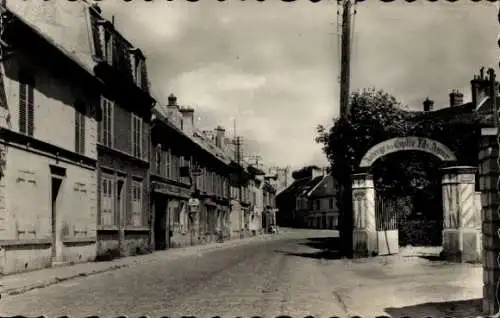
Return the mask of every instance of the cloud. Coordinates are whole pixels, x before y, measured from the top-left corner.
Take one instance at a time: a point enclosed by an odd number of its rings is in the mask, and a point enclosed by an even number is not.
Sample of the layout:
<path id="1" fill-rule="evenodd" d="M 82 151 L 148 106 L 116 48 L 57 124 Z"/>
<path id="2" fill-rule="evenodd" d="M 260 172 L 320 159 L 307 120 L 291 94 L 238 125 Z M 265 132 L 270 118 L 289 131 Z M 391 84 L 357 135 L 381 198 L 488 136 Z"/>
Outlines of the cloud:
<path id="1" fill-rule="evenodd" d="M 182 103 L 193 106 L 201 118 L 200 125 L 210 129 L 217 124 L 225 125 L 232 134 L 233 118 L 237 121 L 237 132 L 245 138 L 247 152 L 260 154 L 267 163 L 297 166 L 304 164 L 326 162 L 320 146 L 313 143 L 316 124 L 329 124 L 338 113 L 339 49 L 338 45 L 336 3 L 327 1 L 313 3 L 306 1 L 287 3 L 280 1 L 227 1 L 223 3 L 209 1 L 192 3 L 185 1 L 133 1 L 125 4 L 120 0 L 107 0 L 102 2 L 103 11 L 114 14 L 117 26 L 134 44 L 141 47 L 147 55 L 149 71 L 155 96 L 163 100 L 173 91 Z M 415 3 L 397 2 L 382 4 L 377 1 L 366 1 L 358 5 L 352 49 L 351 90 L 374 86 L 387 91 L 412 108 L 419 108 L 426 95 L 435 100 L 436 107 L 447 106 L 449 90 L 461 87 L 466 99 L 469 95 L 468 86 L 473 74 L 482 66 L 496 65 L 497 53 L 496 39 L 498 28 L 493 4 L 484 2 L 456 4 L 424 1 Z"/>

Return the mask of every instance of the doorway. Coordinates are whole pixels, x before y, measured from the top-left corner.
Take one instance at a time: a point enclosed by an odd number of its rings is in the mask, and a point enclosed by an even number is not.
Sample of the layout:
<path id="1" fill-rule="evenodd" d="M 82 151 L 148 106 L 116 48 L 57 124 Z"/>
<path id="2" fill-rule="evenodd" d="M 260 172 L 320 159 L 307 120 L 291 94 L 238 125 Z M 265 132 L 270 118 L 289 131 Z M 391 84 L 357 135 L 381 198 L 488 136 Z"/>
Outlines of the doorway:
<path id="1" fill-rule="evenodd" d="M 115 224 L 124 226 L 125 212 L 125 179 L 121 177 L 117 177 L 117 186 L 116 207 L 115 220 Z"/>
<path id="2" fill-rule="evenodd" d="M 52 243 L 52 251 L 51 255 L 53 259 L 57 259 L 59 247 L 59 242 L 61 242 L 61 238 L 59 236 L 59 231 L 57 231 L 57 206 L 59 194 L 63 179 L 57 176 L 52 176 L 51 179 L 51 221 Z"/>
<path id="3" fill-rule="evenodd" d="M 155 250 L 164 250 L 169 248 L 170 242 L 170 237 L 169 232 L 167 236 L 167 229 L 170 229 L 167 225 L 168 221 L 167 204 L 167 200 L 165 196 L 161 195 L 155 195 L 153 199 L 154 201 L 155 224 L 154 225 L 155 246 Z"/>

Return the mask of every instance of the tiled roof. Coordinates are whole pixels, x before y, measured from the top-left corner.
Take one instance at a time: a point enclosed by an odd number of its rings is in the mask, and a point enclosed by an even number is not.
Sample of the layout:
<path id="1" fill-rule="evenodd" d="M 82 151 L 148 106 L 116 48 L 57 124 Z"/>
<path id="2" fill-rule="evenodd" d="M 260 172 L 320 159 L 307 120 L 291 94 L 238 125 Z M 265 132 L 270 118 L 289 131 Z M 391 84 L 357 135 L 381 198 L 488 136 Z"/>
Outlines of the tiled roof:
<path id="1" fill-rule="evenodd" d="M 14 10 L 17 8 L 11 8 L 9 1 L 9 5 L 4 9 L 11 14 L 18 20 L 31 29 L 35 33 L 46 41 L 62 53 L 71 60 L 79 65 L 83 69 L 89 73 L 90 75 L 95 76 L 93 69 L 96 63 L 92 62 L 90 50 L 87 59 L 82 59 L 78 55 L 71 51 L 69 47 L 65 46 L 63 42 L 58 41 L 47 30 L 43 30 L 32 21 L 26 18 L 18 12 L 20 10 Z"/>
<path id="2" fill-rule="evenodd" d="M 304 185 L 305 185 L 312 180 L 309 178 L 302 178 L 296 180 L 288 187 L 280 192 L 277 196 L 278 197 L 296 196 L 302 190 Z"/>
<path id="3" fill-rule="evenodd" d="M 299 194 L 299 195 L 303 196 L 307 196 L 310 191 L 320 182 L 323 180 L 324 176 L 322 175 L 320 176 L 318 176 L 312 179 L 301 187 Z"/>

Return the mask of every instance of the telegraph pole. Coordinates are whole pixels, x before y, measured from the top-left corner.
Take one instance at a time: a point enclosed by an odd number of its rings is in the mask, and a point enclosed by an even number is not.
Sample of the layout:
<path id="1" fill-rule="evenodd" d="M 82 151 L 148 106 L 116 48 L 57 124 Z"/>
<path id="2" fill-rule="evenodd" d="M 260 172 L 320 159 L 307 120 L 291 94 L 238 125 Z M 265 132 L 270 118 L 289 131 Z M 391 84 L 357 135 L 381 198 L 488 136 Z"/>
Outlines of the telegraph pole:
<path id="1" fill-rule="evenodd" d="M 341 40 L 340 93 L 340 118 L 347 118 L 350 113 L 349 97 L 350 91 L 350 69 L 351 47 L 351 0 L 337 0 L 342 2 L 342 17 Z M 352 258 L 353 244 L 353 212 L 352 199 L 351 168 L 349 162 L 341 162 L 342 170 L 345 172 L 339 181 L 340 187 L 339 196 L 340 194 L 340 216 L 339 225 L 340 247 L 342 255 Z"/>
<path id="2" fill-rule="evenodd" d="M 340 115 L 341 117 L 349 115 L 349 99 L 350 81 L 350 77 L 351 33 L 351 0 L 338 0 L 343 2 L 342 7 L 342 24 L 341 47 L 341 59 L 340 92 Z"/>
<path id="3" fill-rule="evenodd" d="M 243 238 L 243 232 L 242 230 L 243 226 L 243 222 L 242 215 L 243 217 L 242 195 L 242 185 L 243 173 L 242 169 L 243 169 L 241 157 L 241 138 L 238 136 L 235 137 L 236 153 L 236 159 L 238 166 L 239 171 L 238 176 L 239 174 L 238 187 L 238 199 L 240 206 L 239 224 L 240 232 L 240 238 Z"/>

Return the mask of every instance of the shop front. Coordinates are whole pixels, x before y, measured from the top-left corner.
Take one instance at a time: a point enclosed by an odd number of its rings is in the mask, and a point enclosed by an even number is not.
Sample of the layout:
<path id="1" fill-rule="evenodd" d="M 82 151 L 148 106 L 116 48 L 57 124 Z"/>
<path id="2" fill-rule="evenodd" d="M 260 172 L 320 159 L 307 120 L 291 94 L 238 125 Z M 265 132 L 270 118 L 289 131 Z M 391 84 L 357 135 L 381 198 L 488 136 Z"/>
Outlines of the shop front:
<path id="1" fill-rule="evenodd" d="M 189 230 L 193 227 L 189 215 L 188 203 L 191 193 L 190 188 L 171 184 L 166 182 L 152 181 L 152 211 L 154 211 L 153 225 L 154 233 L 154 242 L 155 250 L 161 250 L 178 247 L 193 245 L 193 238 Z"/>

